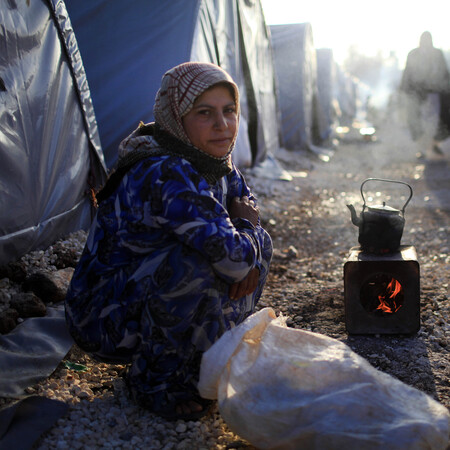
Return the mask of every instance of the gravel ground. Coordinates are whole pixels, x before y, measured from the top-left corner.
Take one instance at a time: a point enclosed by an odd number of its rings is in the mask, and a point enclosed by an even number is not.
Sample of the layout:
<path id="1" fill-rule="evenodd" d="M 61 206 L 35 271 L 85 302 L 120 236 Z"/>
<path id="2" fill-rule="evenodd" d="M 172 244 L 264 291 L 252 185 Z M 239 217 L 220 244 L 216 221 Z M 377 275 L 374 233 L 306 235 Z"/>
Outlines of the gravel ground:
<path id="1" fill-rule="evenodd" d="M 280 164 L 294 176 L 291 182 L 267 180 L 247 174 L 248 181 L 260 199 L 262 221 L 272 236 L 275 250 L 270 276 L 258 307 L 272 306 L 276 312 L 289 316 L 288 326 L 321 333 L 344 342 L 377 368 L 430 395 L 450 409 L 450 369 L 449 358 L 450 338 L 448 285 L 449 251 L 448 228 L 450 209 L 450 182 L 449 175 L 450 143 L 444 143 L 444 156 L 432 155 L 426 158 L 417 158 L 417 152 L 424 150 L 411 142 L 405 129 L 389 120 L 379 126 L 375 143 L 349 139 L 342 141 L 330 162 L 314 160 L 299 152 L 280 151 L 277 155 Z M 27 389 L 28 394 L 36 394 L 67 402 L 70 406 L 69 412 L 35 445 L 37 449 L 87 448 L 146 449 L 211 449 L 254 448 L 229 429 L 216 408 L 211 415 L 195 422 L 167 422 L 133 405 L 128 398 L 120 373 L 123 367 L 96 363 L 74 347 L 49 379 Z M 400 180 L 411 184 L 415 195 L 406 209 L 406 222 L 402 243 L 416 246 L 420 266 L 420 285 L 421 327 L 418 333 L 410 336 L 398 335 L 354 336 L 345 332 L 343 266 L 351 247 L 357 245 L 358 229 L 352 224 L 346 204 L 353 203 L 360 214 L 362 203 L 359 189 L 362 181 L 370 176 Z M 87 236 L 79 231 L 44 251 L 32 253 L 21 259 L 30 271 L 40 267 L 56 271 L 55 262 L 67 249 L 76 260 Z M 2 279 L 0 285 L 3 303 L 22 288 L 10 280 Z M 382 197 L 391 206 L 400 208 L 403 197 L 396 191 L 386 198 L 383 191 Z M 74 368 L 67 368 L 67 362 L 81 364 Z M 0 399 L 0 406 L 9 403 L 11 399 Z"/>

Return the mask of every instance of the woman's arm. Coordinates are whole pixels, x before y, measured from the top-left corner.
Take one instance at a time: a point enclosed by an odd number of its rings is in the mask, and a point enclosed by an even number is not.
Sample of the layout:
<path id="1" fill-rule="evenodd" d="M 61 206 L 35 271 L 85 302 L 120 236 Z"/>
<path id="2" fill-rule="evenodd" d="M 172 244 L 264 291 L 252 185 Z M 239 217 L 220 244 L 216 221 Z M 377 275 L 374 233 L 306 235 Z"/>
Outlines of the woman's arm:
<path id="1" fill-rule="evenodd" d="M 240 221 L 241 226 L 239 230 L 232 223 L 230 214 L 213 196 L 208 184 L 197 174 L 189 163 L 180 159 L 181 163 L 170 166 L 171 173 L 165 173 L 153 174 L 152 179 L 146 181 L 146 185 L 158 189 L 161 202 L 155 210 L 155 204 L 148 204 L 152 210 L 150 214 L 154 220 L 186 245 L 196 251 L 200 252 L 212 266 L 217 274 L 228 282 L 233 283 L 244 280 L 252 269 L 259 263 L 263 238 L 260 228 L 255 226 L 256 208 L 244 199 L 235 200 L 231 215 L 245 219 Z M 151 194 L 150 199 L 156 196 Z"/>

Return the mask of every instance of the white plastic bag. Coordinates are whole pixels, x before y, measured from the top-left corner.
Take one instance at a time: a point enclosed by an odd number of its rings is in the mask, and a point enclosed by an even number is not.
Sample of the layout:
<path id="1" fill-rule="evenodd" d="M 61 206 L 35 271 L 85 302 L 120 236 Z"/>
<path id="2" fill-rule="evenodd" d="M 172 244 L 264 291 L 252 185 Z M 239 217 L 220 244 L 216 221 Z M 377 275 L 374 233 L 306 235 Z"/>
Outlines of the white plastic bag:
<path id="1" fill-rule="evenodd" d="M 251 316 L 240 325 L 224 334 L 203 356 L 200 374 L 199 391 L 204 398 L 218 399 L 219 411 L 231 430 L 257 447 L 263 449 L 350 449 L 365 450 L 372 449 L 394 450 L 431 449 L 447 449 L 450 425 L 450 415 L 445 407 L 424 393 L 376 369 L 342 342 L 319 334 L 286 327 L 283 318 L 277 318 L 272 308 L 265 308 Z"/>

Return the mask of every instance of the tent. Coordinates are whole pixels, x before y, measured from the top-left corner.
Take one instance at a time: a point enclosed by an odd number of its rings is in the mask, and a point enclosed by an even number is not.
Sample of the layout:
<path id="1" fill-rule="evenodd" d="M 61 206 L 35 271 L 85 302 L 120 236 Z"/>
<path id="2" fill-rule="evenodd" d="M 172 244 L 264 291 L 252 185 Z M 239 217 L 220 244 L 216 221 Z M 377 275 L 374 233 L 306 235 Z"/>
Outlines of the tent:
<path id="1" fill-rule="evenodd" d="M 278 90 L 279 106 L 281 114 L 281 127 L 283 139 L 282 144 L 286 149 L 301 149 L 312 150 L 315 142 L 314 129 L 317 125 L 314 121 L 317 117 L 317 71 L 316 50 L 314 46 L 312 28 L 310 23 L 300 23 L 296 24 L 271 25 L 270 29 L 274 58 L 275 71 Z"/>
<path id="2" fill-rule="evenodd" d="M 46 247 L 64 235 L 88 226 L 91 220 L 92 209 L 89 192 L 105 180 L 106 170 L 88 85 L 73 31 L 63 2 L 56 0 L 40 0 L 26 1 L 9 0 L 0 3 L 0 99 L 2 105 L 0 115 L 0 212 L 0 265 L 19 258 L 29 251 Z"/>
<path id="3" fill-rule="evenodd" d="M 341 113 L 338 100 L 337 64 L 335 62 L 332 49 L 327 48 L 320 48 L 316 50 L 317 64 L 317 75 L 318 99 L 321 113 L 319 117 L 320 123 L 318 130 L 320 140 L 329 144 L 331 140 L 335 137 L 335 129 L 338 125 Z"/>
<path id="4" fill-rule="evenodd" d="M 358 80 L 354 77 L 353 77 L 337 65 L 337 71 L 338 99 L 340 111 L 339 124 L 344 127 L 350 127 L 356 115 L 357 107 L 357 86 Z"/>
<path id="5" fill-rule="evenodd" d="M 112 168 L 116 161 L 118 144 L 142 121 L 148 122 L 153 120 L 152 108 L 156 92 L 165 71 L 180 63 L 193 60 L 218 64 L 230 73 L 240 88 L 242 100 L 242 116 L 237 146 L 233 156 L 238 167 L 249 167 L 264 161 L 269 153 L 275 153 L 279 145 L 274 73 L 269 35 L 259 0 L 172 0 L 168 3 L 157 0 L 131 0 L 126 2 L 115 0 L 91 0 L 87 2 L 65 0 L 77 38 L 85 69 L 88 77 L 103 150 L 108 168 Z"/>

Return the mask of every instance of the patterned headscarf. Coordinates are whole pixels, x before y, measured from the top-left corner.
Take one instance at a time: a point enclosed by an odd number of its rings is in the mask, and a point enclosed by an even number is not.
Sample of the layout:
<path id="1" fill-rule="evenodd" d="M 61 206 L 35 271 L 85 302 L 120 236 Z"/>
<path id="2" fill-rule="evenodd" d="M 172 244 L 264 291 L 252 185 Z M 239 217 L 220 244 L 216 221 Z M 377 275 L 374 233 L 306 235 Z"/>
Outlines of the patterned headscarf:
<path id="1" fill-rule="evenodd" d="M 184 130 L 182 122 L 182 117 L 186 115 L 191 110 L 196 99 L 208 89 L 219 83 L 226 83 L 230 85 L 234 93 L 234 98 L 238 114 L 239 116 L 239 93 L 238 88 L 228 73 L 218 66 L 210 63 L 192 62 L 188 62 L 179 65 L 171 69 L 164 74 L 159 91 L 157 92 L 153 111 L 156 124 L 184 143 L 192 145 Z M 218 159 L 226 159 L 227 155 Z M 231 147 L 231 150 L 234 146 L 234 141 Z"/>
<path id="2" fill-rule="evenodd" d="M 233 81 L 229 74 L 219 67 L 210 63 L 188 62 L 179 65 L 166 72 L 162 79 L 161 86 L 155 97 L 154 111 L 155 122 L 147 124 L 143 123 L 119 144 L 119 157 L 115 170 L 110 176 L 105 186 L 97 195 L 98 203 L 109 196 L 117 187 L 124 174 L 136 163 L 150 155 L 175 155 L 180 156 L 190 162 L 209 183 L 213 184 L 232 171 L 231 153 L 235 144 L 236 136 L 227 154 L 221 157 L 216 157 L 194 146 L 190 141 L 183 128 L 182 117 L 191 110 L 196 99 L 208 89 L 219 83 L 228 84 L 232 89 L 238 117 L 240 112 L 238 87 Z"/>

